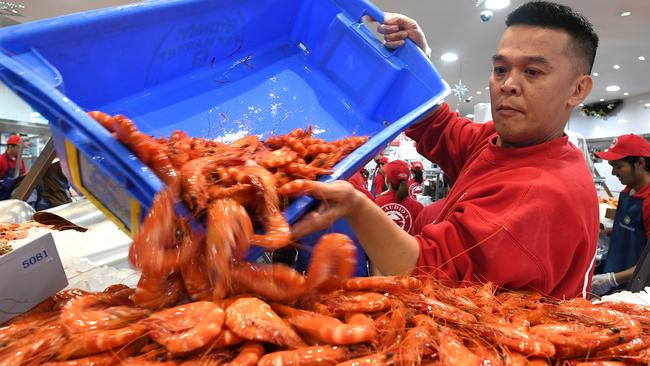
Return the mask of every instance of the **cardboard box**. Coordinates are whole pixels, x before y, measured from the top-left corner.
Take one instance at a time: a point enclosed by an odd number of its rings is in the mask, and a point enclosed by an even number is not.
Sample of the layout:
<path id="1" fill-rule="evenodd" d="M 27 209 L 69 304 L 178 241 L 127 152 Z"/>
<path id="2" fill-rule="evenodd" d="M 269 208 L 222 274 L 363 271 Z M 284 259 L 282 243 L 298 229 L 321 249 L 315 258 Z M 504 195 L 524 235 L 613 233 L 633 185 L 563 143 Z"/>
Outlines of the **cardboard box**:
<path id="1" fill-rule="evenodd" d="M 29 310 L 42 301 L 66 287 L 68 282 L 58 253 L 52 235 L 48 233 L 25 245 L 20 247 L 5 255 L 0 257 L 0 324 L 5 322 Z"/>
<path id="2" fill-rule="evenodd" d="M 615 208 L 607 208 L 605 213 L 605 217 L 613 220 L 615 218 L 616 210 Z"/>

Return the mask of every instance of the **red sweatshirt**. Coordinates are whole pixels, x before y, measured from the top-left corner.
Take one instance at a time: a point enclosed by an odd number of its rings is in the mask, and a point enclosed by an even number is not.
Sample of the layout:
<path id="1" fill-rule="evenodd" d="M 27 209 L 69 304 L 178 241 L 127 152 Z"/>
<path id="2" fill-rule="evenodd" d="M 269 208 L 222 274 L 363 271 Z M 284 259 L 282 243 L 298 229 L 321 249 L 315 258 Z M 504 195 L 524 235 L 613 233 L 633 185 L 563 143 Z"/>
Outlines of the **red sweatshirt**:
<path id="1" fill-rule="evenodd" d="M 16 165 L 17 159 L 10 157 L 6 152 L 0 156 L 0 179 L 10 178 L 6 176 L 9 170 L 13 171 L 16 169 Z M 20 176 L 26 174 L 26 168 L 25 170 L 24 160 L 21 160 Z"/>
<path id="2" fill-rule="evenodd" d="M 492 120 L 485 124 L 474 123 L 451 112 L 445 103 L 431 117 L 407 130 L 407 136 L 415 140 L 420 154 L 437 163 L 455 183 L 446 200 L 436 223 L 426 225 L 416 237 L 421 248 L 415 274 L 431 273 L 447 283 L 458 284 L 463 281 L 490 281 L 509 289 L 534 289 L 557 298 L 585 296 L 590 287 L 598 235 L 599 215 L 595 187 L 582 154 L 565 136 L 538 145 L 520 148 L 505 148 L 496 146 L 496 134 Z"/>
<path id="3" fill-rule="evenodd" d="M 390 189 L 383 194 L 375 198 L 375 203 L 400 227 L 407 232 L 413 234 L 411 230 L 417 217 L 424 207 L 421 203 L 408 196 L 400 202 L 397 201 L 396 192 Z"/>
<path id="4" fill-rule="evenodd" d="M 423 191 L 423 184 L 421 183 L 416 182 L 415 179 L 410 179 L 407 184 L 410 197 L 416 199 L 416 195 L 421 195 Z"/>

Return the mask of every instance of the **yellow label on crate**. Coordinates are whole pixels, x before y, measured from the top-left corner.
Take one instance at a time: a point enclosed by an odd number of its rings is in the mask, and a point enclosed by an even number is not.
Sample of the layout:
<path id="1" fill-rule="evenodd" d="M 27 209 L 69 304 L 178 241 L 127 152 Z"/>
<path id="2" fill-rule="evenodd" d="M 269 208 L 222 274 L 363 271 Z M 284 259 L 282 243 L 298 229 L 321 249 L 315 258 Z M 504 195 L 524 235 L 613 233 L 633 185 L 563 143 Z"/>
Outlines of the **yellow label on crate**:
<path id="1" fill-rule="evenodd" d="M 138 230 L 140 218 L 141 207 L 139 202 L 129 195 L 126 190 L 115 183 L 112 179 L 101 172 L 84 156 L 80 156 L 79 151 L 69 140 L 65 141 L 68 163 L 74 186 L 125 233 L 131 236 Z M 87 187 L 84 182 L 86 180 L 94 183 L 93 187 Z M 130 228 L 125 224 L 128 221 Z M 85 173 L 82 179 L 82 171 Z"/>

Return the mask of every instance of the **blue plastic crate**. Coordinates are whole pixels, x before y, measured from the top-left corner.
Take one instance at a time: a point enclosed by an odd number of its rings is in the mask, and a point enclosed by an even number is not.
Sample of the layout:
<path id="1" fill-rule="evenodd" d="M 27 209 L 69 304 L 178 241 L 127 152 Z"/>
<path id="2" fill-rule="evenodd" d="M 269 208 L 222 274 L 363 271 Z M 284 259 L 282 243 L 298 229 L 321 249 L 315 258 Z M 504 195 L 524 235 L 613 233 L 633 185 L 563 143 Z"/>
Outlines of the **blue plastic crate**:
<path id="1" fill-rule="evenodd" d="M 318 137 L 328 140 L 354 135 L 370 135 L 371 140 L 337 165 L 334 173 L 322 180 L 347 178 L 367 162 L 409 125 L 433 110 L 449 92 L 449 88 L 422 52 L 412 42 L 394 52 L 386 49 L 361 21 L 364 14 L 382 20 L 384 14 L 367 0 L 162 0 L 82 13 L 0 29 L 0 79 L 50 121 L 55 146 L 65 172 L 74 185 L 128 233 L 133 233 L 162 185 L 159 179 L 84 112 L 94 110 L 128 115 L 144 133 L 167 136 L 177 129 L 187 131 L 190 135 L 230 141 L 245 134 L 256 134 L 263 138 L 312 124 Z M 292 204 L 284 214 L 293 223 L 314 201 L 305 197 Z"/>

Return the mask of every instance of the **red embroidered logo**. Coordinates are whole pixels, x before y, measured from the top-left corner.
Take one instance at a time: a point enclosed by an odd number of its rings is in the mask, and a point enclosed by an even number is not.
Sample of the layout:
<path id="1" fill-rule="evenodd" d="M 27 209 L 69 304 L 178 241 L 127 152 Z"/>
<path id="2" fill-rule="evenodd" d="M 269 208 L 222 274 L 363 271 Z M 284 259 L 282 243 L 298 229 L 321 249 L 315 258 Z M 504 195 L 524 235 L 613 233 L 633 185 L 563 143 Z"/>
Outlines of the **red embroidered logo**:
<path id="1" fill-rule="evenodd" d="M 412 184 L 409 189 L 409 192 L 410 196 L 415 198 L 416 195 L 421 195 L 423 191 L 423 186 L 420 184 Z"/>
<path id="2" fill-rule="evenodd" d="M 412 218 L 410 212 L 403 206 L 397 203 L 389 203 L 381 207 L 384 212 L 399 226 L 404 230 L 408 232 L 411 228 L 412 224 Z"/>

